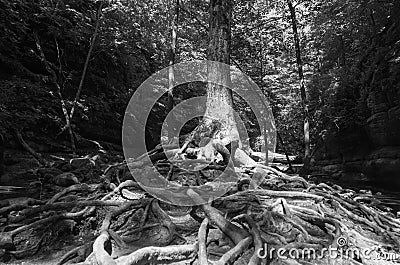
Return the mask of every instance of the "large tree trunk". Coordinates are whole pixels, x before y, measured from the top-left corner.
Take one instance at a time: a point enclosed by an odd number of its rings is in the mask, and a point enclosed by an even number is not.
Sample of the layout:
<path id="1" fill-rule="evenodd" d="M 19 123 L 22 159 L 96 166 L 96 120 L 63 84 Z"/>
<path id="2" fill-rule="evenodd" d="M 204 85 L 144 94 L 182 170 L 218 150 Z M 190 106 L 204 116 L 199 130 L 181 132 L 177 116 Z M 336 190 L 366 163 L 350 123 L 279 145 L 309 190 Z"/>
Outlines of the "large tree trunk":
<path id="1" fill-rule="evenodd" d="M 213 136 L 219 138 L 228 138 L 239 140 L 237 128 L 234 115 L 233 106 L 232 91 L 227 88 L 230 83 L 230 74 L 228 65 L 230 64 L 231 34 L 232 4 L 232 0 L 211 0 L 210 3 L 209 35 L 208 60 L 220 62 L 226 64 L 226 66 L 219 64 L 209 64 L 208 69 L 207 99 L 206 106 L 206 120 L 210 118 L 219 122 L 221 126 L 217 135 Z M 218 85 L 212 82 L 217 80 L 224 85 Z"/>
<path id="2" fill-rule="evenodd" d="M 297 29 L 297 22 L 295 9 L 291 1 L 292 0 L 287 0 L 287 2 L 290 12 L 292 23 L 292 27 L 294 36 L 294 40 L 296 55 L 296 60 L 300 82 L 300 92 L 302 104 L 304 115 L 304 127 L 303 125 L 304 133 L 304 140 L 305 150 L 303 171 L 305 174 L 308 170 L 310 161 L 311 150 L 310 149 L 310 139 L 309 120 L 308 99 L 307 94 L 305 88 L 305 83 L 303 71 L 303 64 L 301 56 L 300 43 L 299 37 Z"/>

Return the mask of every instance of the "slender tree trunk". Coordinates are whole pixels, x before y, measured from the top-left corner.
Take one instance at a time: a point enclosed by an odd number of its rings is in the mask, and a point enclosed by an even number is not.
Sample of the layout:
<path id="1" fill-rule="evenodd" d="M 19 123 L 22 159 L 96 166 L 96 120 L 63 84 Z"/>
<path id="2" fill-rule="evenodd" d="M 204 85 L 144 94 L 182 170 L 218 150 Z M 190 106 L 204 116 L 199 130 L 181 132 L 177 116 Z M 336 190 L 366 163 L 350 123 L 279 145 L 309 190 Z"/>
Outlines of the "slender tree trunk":
<path id="1" fill-rule="evenodd" d="M 62 128 L 60 134 L 67 130 L 69 132 L 72 149 L 74 155 L 76 152 L 76 147 L 72 128 L 71 123 L 73 116 L 75 112 L 76 106 L 79 100 L 83 85 L 86 75 L 90 59 L 93 49 L 95 42 L 97 38 L 101 20 L 101 15 L 104 1 L 101 2 L 97 11 L 97 15 L 95 29 L 91 39 L 91 41 L 89 49 L 84 65 L 80 81 L 76 95 L 74 100 L 72 104 L 71 110 L 68 114 L 68 111 L 62 96 L 60 87 L 57 82 L 57 88 L 58 94 L 60 98 L 63 112 L 66 121 L 66 125 Z"/>
<path id="2" fill-rule="evenodd" d="M 87 54 L 85 62 L 77 92 L 69 115 L 70 120 L 72 120 L 75 110 L 77 104 L 79 100 L 85 78 L 93 48 L 98 35 L 98 31 L 100 26 L 102 9 L 103 5 L 103 1 L 101 1 L 99 7 L 97 11 L 96 21 L 95 28 L 94 32 L 92 36 L 90 45 L 89 50 Z"/>
<path id="3" fill-rule="evenodd" d="M 284 151 L 289 167 L 288 169 L 293 173 L 294 171 L 292 165 L 292 163 L 290 159 L 286 149 L 285 146 L 285 145 L 281 136 L 279 132 L 277 132 L 277 135 L 280 143 L 281 143 L 283 151 Z"/>
<path id="4" fill-rule="evenodd" d="M 294 40 L 296 55 L 296 62 L 298 70 L 298 73 L 300 81 L 300 92 L 302 104 L 304 115 L 304 143 L 305 147 L 304 164 L 304 172 L 307 172 L 309 167 L 311 150 L 310 149 L 310 139 L 309 120 L 308 99 L 307 94 L 305 88 L 305 83 L 303 69 L 303 64 L 301 56 L 300 43 L 297 27 L 296 12 L 291 0 L 287 0 L 287 2 L 290 12 L 292 23 L 292 27 L 294 36 Z"/>
<path id="5" fill-rule="evenodd" d="M 208 77 L 206 110 L 205 117 L 219 121 L 221 126 L 219 134 L 219 138 L 229 137 L 233 139 L 239 140 L 236 122 L 234 117 L 232 91 L 226 88 L 230 83 L 230 71 L 229 67 L 225 67 L 218 64 L 210 63 L 208 67 Z M 210 14 L 209 25 L 209 35 L 208 60 L 221 62 L 229 66 L 230 62 L 232 6 L 233 4 L 232 0 L 210 0 L 210 5 L 209 10 Z M 217 85 L 212 82 L 218 80 L 224 86 Z"/>
<path id="6" fill-rule="evenodd" d="M 340 35 L 339 38 L 340 38 L 341 52 L 341 66 L 344 67 L 346 66 L 346 50 L 345 43 L 343 35 Z"/>
<path id="7" fill-rule="evenodd" d="M 176 0 L 171 22 L 171 39 L 170 56 L 169 63 L 170 67 L 169 67 L 168 90 L 168 95 L 167 112 L 171 112 L 174 107 L 174 101 L 173 90 L 175 78 L 174 68 L 173 65 L 175 64 L 176 60 L 177 38 L 177 31 L 179 20 L 179 10 L 180 6 L 179 0 Z M 174 129 L 176 129 L 171 127 L 173 126 L 169 126 L 168 129 L 168 137 L 169 137 L 174 134 Z M 172 121 L 171 125 L 175 123 L 173 122 Z M 174 119 L 173 115 L 171 118 Z"/>
<path id="8" fill-rule="evenodd" d="M 43 50 L 41 46 L 39 38 L 37 32 L 33 32 L 35 33 L 33 35 L 35 40 L 37 49 L 38 49 L 42 63 L 44 64 L 47 71 L 51 74 L 52 80 L 56 88 L 58 95 L 60 99 L 61 106 L 64 116 L 66 124 L 66 129 L 68 129 L 68 134 L 69 132 L 71 147 L 74 155 L 76 149 L 74 137 L 67 108 L 61 92 L 61 88 L 58 82 L 58 79 L 56 73 L 50 66 L 46 58 Z"/>
<path id="9" fill-rule="evenodd" d="M 266 129 L 267 123 L 265 119 L 264 118 L 263 127 L 263 136 L 264 140 L 265 156 L 265 161 L 264 163 L 267 167 L 269 163 L 268 154 L 268 137 Z M 265 76 L 264 75 L 263 56 L 263 38 L 262 38 L 260 50 L 260 69 L 261 77 Z"/>

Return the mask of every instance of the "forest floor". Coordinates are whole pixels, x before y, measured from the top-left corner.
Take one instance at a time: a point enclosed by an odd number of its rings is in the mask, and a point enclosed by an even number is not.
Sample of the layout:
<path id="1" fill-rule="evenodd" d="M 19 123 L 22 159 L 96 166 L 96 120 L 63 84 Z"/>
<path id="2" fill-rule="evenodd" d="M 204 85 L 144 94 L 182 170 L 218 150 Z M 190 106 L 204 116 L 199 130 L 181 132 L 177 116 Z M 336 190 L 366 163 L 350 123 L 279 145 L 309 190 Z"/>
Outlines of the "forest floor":
<path id="1" fill-rule="evenodd" d="M 6 174 L 1 179 L 0 204 L 0 264 L 61 264 L 65 262 L 84 262 L 80 264 L 148 264 L 152 262 L 182 264 L 266 264 L 267 260 L 257 258 L 256 251 L 266 242 L 268 246 L 299 249 L 312 248 L 319 251 L 329 246 L 346 248 L 369 249 L 376 255 L 391 253 L 398 258 L 400 243 L 400 221 L 397 217 L 395 207 L 399 205 L 394 193 L 363 188 L 353 189 L 332 183 L 323 183 L 321 176 L 304 179 L 296 174 L 286 174 L 276 168 L 259 165 L 235 167 L 235 171 L 243 173 L 237 183 L 233 183 L 227 194 L 204 206 L 176 207 L 154 199 L 135 182 L 120 153 L 116 152 L 107 153 L 94 151 L 77 159 L 61 153 L 44 155 L 51 165 L 42 168 L 28 154 L 8 149 Z M 392 264 L 400 260 L 367 260 L 359 256 L 338 260 L 325 256 L 317 260 L 303 259 L 278 259 L 275 252 L 268 264 Z M 167 180 L 178 183 L 199 181 L 197 175 L 186 172 L 173 171 L 167 161 L 160 159 L 154 165 Z M 202 181 L 207 183 L 226 168 L 222 164 L 215 163 L 202 170 Z M 262 177 L 261 185 L 253 189 L 248 179 Z M 200 200 L 194 191 L 188 188 L 184 190 L 195 200 Z M 138 170 L 144 170 L 151 165 L 141 165 Z"/>

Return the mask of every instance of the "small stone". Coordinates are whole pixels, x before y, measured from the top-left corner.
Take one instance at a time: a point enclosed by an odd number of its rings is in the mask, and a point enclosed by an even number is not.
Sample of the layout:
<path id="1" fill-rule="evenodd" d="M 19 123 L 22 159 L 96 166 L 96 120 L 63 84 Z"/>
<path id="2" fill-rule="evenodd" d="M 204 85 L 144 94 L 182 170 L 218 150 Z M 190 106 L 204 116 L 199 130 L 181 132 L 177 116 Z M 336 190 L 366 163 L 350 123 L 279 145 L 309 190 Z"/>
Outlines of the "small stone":
<path id="1" fill-rule="evenodd" d="M 56 185 L 64 187 L 68 187 L 72 185 L 80 183 L 77 177 L 73 173 L 67 172 L 68 173 L 63 173 L 54 177 L 52 180 L 52 182 Z"/>
<path id="2" fill-rule="evenodd" d="M 84 157 L 86 158 L 75 158 L 70 160 L 70 164 L 73 169 L 85 168 L 93 166 L 93 164 L 94 162 L 90 160 L 91 159 Z"/>

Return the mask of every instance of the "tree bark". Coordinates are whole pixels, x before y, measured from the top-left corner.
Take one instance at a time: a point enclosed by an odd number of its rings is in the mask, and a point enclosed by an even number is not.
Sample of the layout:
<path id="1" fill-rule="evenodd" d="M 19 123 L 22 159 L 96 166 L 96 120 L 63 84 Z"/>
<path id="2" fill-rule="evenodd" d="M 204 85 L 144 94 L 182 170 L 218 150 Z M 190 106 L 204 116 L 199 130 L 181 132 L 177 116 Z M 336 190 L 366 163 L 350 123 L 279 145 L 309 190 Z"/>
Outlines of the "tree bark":
<path id="1" fill-rule="evenodd" d="M 292 22 L 292 28 L 294 36 L 294 41 L 296 56 L 296 62 L 298 70 L 298 73 L 300 81 L 300 93 L 301 99 L 304 115 L 304 122 L 303 126 L 304 134 L 304 143 L 305 147 L 304 162 L 304 167 L 303 165 L 304 172 L 307 172 L 309 167 L 311 150 L 310 147 L 309 115 L 308 104 L 308 99 L 305 87 L 305 83 L 303 69 L 303 64 L 301 56 L 300 41 L 297 26 L 296 12 L 291 0 L 287 0 L 288 5 Z"/>
<path id="2" fill-rule="evenodd" d="M 174 100 L 173 89 L 175 81 L 174 65 L 176 60 L 177 37 L 177 33 L 179 20 L 179 13 L 180 5 L 179 0 L 176 0 L 174 9 L 171 21 L 171 41 L 170 54 L 169 63 L 168 88 L 168 92 L 167 113 L 172 111 L 174 107 Z M 171 135 L 174 135 L 174 128 L 171 126 L 175 123 L 170 123 L 170 126 L 168 126 L 168 137 L 171 137 Z M 171 119 L 174 119 L 173 113 L 172 115 Z"/>
<path id="3" fill-rule="evenodd" d="M 263 137 L 265 149 L 265 158 L 266 158 L 264 163 L 267 167 L 269 163 L 268 156 L 268 136 L 266 130 L 266 121 L 264 118 L 263 131 Z M 264 75 L 263 64 L 263 46 L 261 43 L 260 52 L 260 69 L 261 77 L 265 76 Z M 262 37 L 262 41 L 263 43 L 263 39 Z"/>
<path id="4" fill-rule="evenodd" d="M 215 137 L 220 138 L 228 137 L 239 140 L 239 136 L 234 116 L 233 105 L 232 91 L 227 88 L 230 83 L 230 76 L 229 67 L 211 63 L 208 66 L 208 73 L 207 96 L 205 118 L 210 118 L 219 122 L 221 126 L 220 131 Z M 233 4 L 232 0 L 211 0 L 209 8 L 210 15 L 209 22 L 209 35 L 208 60 L 220 62 L 229 65 L 230 63 L 231 41 L 231 31 L 232 9 Z M 225 85 L 219 85 L 215 84 L 216 81 Z"/>
<path id="5" fill-rule="evenodd" d="M 342 67 L 346 67 L 346 50 L 345 41 L 343 35 L 339 35 L 341 51 L 340 50 L 341 61 L 341 65 Z"/>
<path id="6" fill-rule="evenodd" d="M 292 172 L 294 172 L 291 161 L 288 154 L 286 149 L 285 146 L 285 145 L 281 136 L 279 132 L 277 132 L 277 135 L 280 143 L 281 143 L 283 151 L 284 151 L 289 167 L 288 169 Z"/>

